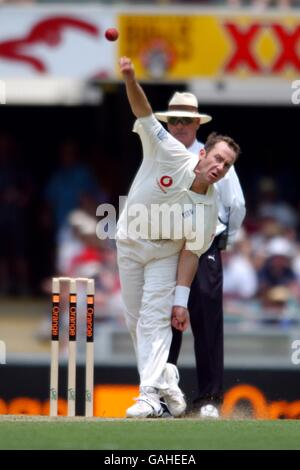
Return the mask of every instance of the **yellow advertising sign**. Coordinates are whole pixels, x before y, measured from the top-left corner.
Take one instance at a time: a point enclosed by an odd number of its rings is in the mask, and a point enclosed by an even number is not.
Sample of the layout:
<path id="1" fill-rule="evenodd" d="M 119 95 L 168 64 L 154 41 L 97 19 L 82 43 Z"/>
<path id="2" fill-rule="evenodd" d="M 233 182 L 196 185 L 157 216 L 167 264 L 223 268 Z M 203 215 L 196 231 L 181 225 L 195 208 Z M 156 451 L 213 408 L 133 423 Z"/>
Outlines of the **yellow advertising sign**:
<path id="1" fill-rule="evenodd" d="M 299 51 L 300 27 L 300 17 L 258 16 L 216 15 L 181 15 L 177 14 L 169 15 L 125 14 L 119 16 L 120 39 L 119 44 L 120 55 L 127 55 L 132 59 L 135 65 L 137 75 L 139 79 L 158 79 L 179 80 L 199 77 L 206 78 L 219 78 L 225 75 L 240 77 L 262 76 L 277 76 L 283 78 L 297 77 L 300 73 L 300 56 Z"/>

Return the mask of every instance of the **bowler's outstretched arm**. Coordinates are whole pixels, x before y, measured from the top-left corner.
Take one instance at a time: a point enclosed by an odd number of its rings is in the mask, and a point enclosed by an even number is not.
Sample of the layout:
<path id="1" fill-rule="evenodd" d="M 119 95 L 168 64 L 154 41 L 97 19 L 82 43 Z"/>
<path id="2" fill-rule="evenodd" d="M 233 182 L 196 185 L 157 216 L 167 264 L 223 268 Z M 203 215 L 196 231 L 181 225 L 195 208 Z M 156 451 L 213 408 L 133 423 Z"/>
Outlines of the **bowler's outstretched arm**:
<path id="1" fill-rule="evenodd" d="M 127 95 L 132 111 L 137 118 L 145 117 L 152 114 L 152 109 L 150 104 L 143 90 L 137 81 L 135 76 L 134 67 L 130 59 L 126 57 L 121 57 L 119 63 L 121 72 L 123 76 L 126 88 Z"/>

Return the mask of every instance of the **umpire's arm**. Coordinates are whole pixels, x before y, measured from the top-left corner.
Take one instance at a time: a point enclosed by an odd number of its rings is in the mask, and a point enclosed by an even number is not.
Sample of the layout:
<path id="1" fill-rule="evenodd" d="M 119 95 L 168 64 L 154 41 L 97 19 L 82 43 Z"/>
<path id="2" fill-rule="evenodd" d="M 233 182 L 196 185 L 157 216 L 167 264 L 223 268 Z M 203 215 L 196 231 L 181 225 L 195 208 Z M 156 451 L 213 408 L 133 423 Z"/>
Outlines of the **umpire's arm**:
<path id="1" fill-rule="evenodd" d="M 125 57 L 121 57 L 119 63 L 121 72 L 125 83 L 127 95 L 133 114 L 138 118 L 144 117 L 148 116 L 152 114 L 152 109 L 150 104 L 143 90 L 137 81 L 135 76 L 134 67 L 132 63 L 130 58 Z"/>

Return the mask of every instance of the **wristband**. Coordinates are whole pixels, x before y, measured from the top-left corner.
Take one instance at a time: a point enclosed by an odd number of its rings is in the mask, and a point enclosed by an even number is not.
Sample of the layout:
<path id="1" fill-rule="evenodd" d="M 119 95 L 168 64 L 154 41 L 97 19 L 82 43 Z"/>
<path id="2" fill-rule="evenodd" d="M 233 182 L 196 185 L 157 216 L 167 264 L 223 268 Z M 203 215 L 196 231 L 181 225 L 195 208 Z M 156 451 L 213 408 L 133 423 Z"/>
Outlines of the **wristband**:
<path id="1" fill-rule="evenodd" d="M 188 300 L 189 298 L 190 288 L 185 286 L 180 286 L 180 285 L 175 287 L 175 295 L 174 299 L 173 306 L 179 306 L 183 307 L 187 309 Z"/>

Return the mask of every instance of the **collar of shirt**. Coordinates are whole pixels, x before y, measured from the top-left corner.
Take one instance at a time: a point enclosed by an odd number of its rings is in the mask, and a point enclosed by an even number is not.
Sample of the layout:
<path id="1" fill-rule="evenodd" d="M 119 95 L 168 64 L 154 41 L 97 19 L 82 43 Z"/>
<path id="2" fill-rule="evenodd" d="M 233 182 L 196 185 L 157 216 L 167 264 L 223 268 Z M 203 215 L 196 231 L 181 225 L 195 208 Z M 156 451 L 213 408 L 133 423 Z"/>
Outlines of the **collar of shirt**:
<path id="1" fill-rule="evenodd" d="M 187 149 L 188 151 L 195 154 L 199 154 L 200 150 L 204 147 L 204 144 L 196 139 L 195 140 L 191 146 Z"/>
<path id="2" fill-rule="evenodd" d="M 200 194 L 195 192 L 191 190 L 187 190 L 189 196 L 193 201 L 195 203 L 201 203 L 207 205 L 211 205 L 216 203 L 215 193 L 213 185 L 210 185 L 208 189 L 206 194 Z"/>

